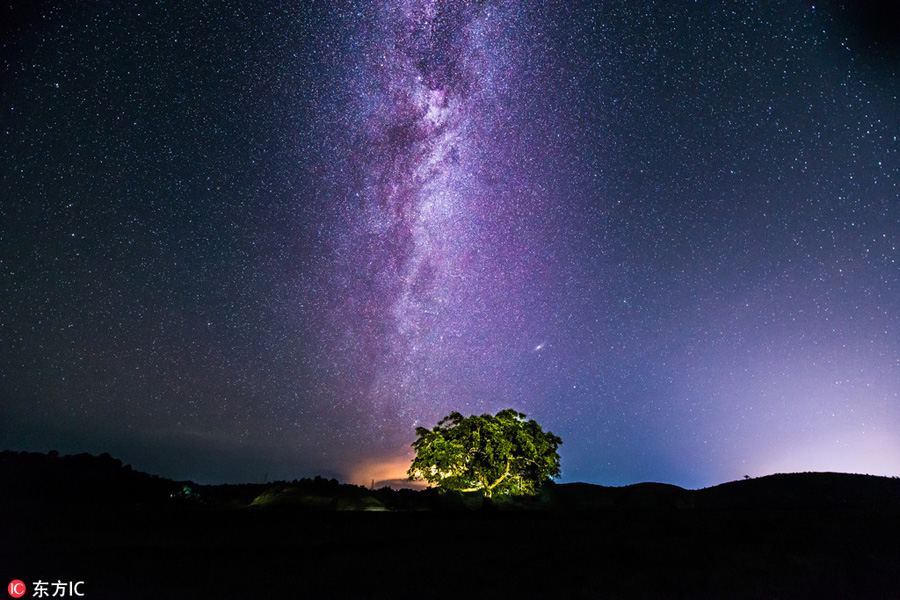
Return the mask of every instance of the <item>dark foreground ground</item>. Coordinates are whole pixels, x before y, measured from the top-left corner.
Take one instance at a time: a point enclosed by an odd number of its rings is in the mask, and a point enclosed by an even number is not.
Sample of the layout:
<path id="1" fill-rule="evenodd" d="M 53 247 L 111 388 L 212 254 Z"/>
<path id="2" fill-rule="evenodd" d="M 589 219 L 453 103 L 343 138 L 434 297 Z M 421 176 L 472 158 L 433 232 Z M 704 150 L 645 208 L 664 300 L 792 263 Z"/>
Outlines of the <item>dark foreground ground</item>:
<path id="1" fill-rule="evenodd" d="M 34 582 L 85 582 L 79 589 L 86 599 L 113 598 L 179 599 L 184 598 L 633 598 L 824 599 L 835 598 L 900 599 L 900 508 L 892 498 L 849 503 L 836 496 L 813 507 L 796 490 L 809 487 L 802 479 L 757 483 L 737 482 L 705 495 L 669 486 L 618 488 L 559 486 L 549 502 L 527 510 L 482 510 L 450 509 L 367 512 L 304 508 L 289 504 L 274 508 L 235 503 L 176 500 L 149 504 L 60 501 L 44 497 L 25 504 L 8 493 L 0 509 L 0 577 L 25 581 L 30 599 Z M 772 488 L 787 502 L 769 502 L 770 507 L 749 505 L 744 500 Z"/>

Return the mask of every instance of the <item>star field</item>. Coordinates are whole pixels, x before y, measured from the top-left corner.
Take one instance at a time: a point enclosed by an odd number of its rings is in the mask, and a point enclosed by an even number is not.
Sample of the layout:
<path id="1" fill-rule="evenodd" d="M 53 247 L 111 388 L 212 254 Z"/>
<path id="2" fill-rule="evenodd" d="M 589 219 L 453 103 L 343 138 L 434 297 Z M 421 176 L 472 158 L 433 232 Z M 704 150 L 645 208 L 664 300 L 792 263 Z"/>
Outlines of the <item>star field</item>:
<path id="1" fill-rule="evenodd" d="M 439 1 L 283 3 L 145 1 L 78 6 L 50 2 L 7 7 L 0 70 L 0 446 L 20 450 L 111 453 L 145 471 L 207 483 L 326 475 L 361 484 L 404 476 L 416 425 L 430 426 L 453 409 L 468 415 L 515 407 L 561 437 L 563 480 L 619 485 L 654 479 L 692 488 L 772 472 L 824 470 L 896 475 L 900 469 L 900 47 L 891 33 L 900 18 L 887 2 L 850 3 L 483 2 Z"/>

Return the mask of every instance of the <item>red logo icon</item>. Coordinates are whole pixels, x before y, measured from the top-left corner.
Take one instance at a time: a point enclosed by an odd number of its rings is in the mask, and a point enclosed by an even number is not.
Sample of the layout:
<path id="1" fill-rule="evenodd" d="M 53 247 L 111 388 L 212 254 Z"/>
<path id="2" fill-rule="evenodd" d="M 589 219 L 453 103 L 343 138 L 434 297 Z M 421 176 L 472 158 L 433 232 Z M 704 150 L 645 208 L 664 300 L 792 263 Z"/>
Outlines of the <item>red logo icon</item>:
<path id="1" fill-rule="evenodd" d="M 8 587 L 8 591 L 10 595 L 14 598 L 20 598 L 25 595 L 26 591 L 26 587 L 24 583 L 20 580 L 14 580 L 9 583 Z"/>

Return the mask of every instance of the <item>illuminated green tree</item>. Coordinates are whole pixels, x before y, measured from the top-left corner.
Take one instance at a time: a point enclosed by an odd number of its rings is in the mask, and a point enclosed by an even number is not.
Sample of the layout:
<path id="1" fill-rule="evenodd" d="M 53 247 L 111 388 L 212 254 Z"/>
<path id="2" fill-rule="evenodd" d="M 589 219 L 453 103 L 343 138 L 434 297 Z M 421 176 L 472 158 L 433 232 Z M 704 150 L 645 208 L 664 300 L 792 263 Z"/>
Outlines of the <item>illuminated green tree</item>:
<path id="1" fill-rule="evenodd" d="M 511 409 L 505 409 L 492 416 L 488 414 L 465 417 L 456 411 L 451 413 L 430 430 L 423 427 L 416 427 L 417 439 L 412 445 L 417 454 L 408 471 L 409 480 L 423 480 L 440 489 L 465 492 L 480 491 L 488 497 L 498 494 L 534 494 L 546 482 L 560 474 L 560 458 L 556 450 L 563 441 L 550 432 L 546 432 L 533 420 L 525 420 L 526 415 Z"/>

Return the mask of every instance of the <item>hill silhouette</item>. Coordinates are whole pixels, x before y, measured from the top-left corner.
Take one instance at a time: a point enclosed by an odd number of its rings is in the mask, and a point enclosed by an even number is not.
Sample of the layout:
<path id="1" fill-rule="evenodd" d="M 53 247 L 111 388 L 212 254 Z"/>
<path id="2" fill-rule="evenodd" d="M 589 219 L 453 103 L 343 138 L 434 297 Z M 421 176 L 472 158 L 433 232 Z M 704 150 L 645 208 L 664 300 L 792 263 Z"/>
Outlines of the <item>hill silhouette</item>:
<path id="1" fill-rule="evenodd" d="M 135 471 L 109 455 L 57 455 L 0 452 L 0 576 L 25 581 L 81 581 L 89 598 L 248 598 L 276 596 L 315 598 L 494 597 L 713 598 L 896 598 L 900 556 L 900 479 L 831 473 L 781 474 L 693 490 L 653 482 L 614 488 L 583 483 L 549 485 L 535 498 L 500 498 L 485 506 L 478 496 L 385 488 L 372 490 L 319 477 L 263 484 L 209 486 L 165 479 Z"/>
<path id="2" fill-rule="evenodd" d="M 4 451 L 0 455 L 0 502 L 5 503 L 25 502 L 42 504 L 51 503 L 117 505 L 122 504 L 161 503 L 182 489 L 178 483 L 135 470 L 106 453 L 95 456 L 86 453 L 61 457 L 55 451 L 48 454 Z"/>

